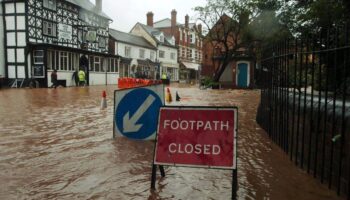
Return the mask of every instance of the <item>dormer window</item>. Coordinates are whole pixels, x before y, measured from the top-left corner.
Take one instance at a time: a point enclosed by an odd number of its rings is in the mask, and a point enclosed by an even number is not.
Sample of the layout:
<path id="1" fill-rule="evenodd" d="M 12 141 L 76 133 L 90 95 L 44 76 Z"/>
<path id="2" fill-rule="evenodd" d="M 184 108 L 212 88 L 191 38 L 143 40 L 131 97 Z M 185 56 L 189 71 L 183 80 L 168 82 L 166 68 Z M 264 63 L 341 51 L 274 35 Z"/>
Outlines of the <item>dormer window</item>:
<path id="1" fill-rule="evenodd" d="M 164 40 L 164 35 L 160 35 L 160 42 L 162 42 L 163 44 Z"/>
<path id="2" fill-rule="evenodd" d="M 56 0 L 43 0 L 43 7 L 53 10 L 56 10 Z"/>

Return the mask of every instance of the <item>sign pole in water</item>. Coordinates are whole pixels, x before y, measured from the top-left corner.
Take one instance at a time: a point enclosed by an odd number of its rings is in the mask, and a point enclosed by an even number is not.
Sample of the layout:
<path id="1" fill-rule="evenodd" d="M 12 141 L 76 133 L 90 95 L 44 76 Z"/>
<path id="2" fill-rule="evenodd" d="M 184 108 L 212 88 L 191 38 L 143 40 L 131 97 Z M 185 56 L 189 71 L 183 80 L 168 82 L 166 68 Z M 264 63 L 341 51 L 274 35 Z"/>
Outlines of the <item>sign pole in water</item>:
<path id="1" fill-rule="evenodd" d="M 237 155 L 236 151 L 237 139 L 237 108 L 233 107 L 161 107 L 159 113 L 157 137 L 156 141 L 153 165 L 160 165 L 210 168 L 232 170 L 232 199 L 236 199 L 237 181 Z M 155 178 L 156 166 L 152 168 L 151 190 L 155 188 Z"/>

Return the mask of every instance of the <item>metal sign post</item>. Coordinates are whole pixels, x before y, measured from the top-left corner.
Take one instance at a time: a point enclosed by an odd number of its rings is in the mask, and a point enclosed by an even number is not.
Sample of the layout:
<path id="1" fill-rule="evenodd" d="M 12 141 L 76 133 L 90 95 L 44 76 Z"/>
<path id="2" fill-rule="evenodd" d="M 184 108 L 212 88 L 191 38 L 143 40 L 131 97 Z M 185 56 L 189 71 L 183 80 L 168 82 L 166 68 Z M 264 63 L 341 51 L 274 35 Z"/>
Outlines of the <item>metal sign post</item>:
<path id="1" fill-rule="evenodd" d="M 154 153 L 154 158 L 152 172 L 151 189 L 155 189 L 156 173 L 156 166 L 166 165 L 171 166 L 198 167 L 232 170 L 232 199 L 236 199 L 237 183 L 237 120 L 238 114 L 236 107 L 161 107 L 159 113 L 158 128 Z"/>

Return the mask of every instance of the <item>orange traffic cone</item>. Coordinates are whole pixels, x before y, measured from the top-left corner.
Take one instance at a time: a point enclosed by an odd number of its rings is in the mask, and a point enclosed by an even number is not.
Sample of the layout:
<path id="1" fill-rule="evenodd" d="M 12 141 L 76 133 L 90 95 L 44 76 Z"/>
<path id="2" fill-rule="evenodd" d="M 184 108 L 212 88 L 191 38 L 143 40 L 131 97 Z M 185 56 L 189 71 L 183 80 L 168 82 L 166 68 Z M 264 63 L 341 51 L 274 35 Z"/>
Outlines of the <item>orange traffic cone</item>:
<path id="1" fill-rule="evenodd" d="M 102 94 L 101 105 L 101 109 L 103 109 L 107 108 L 106 93 L 106 91 L 103 91 Z"/>
<path id="2" fill-rule="evenodd" d="M 166 98 L 165 99 L 167 103 L 171 103 L 172 101 L 172 97 L 170 91 L 169 87 L 168 89 L 167 87 Z"/>

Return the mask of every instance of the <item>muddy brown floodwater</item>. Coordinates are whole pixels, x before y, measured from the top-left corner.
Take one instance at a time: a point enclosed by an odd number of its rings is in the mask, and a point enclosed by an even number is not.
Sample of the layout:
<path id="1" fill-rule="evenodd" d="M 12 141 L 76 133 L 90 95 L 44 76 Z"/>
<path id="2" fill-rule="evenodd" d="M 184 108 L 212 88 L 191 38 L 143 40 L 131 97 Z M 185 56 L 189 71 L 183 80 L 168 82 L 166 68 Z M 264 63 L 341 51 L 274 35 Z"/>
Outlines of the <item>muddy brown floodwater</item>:
<path id="1" fill-rule="evenodd" d="M 124 138 L 112 139 L 113 115 L 113 93 L 115 86 L 96 86 L 81 88 L 33 89 L 18 89 L 0 90 L 0 199 L 119 199 L 123 200 L 136 199 L 231 199 L 231 172 L 224 170 L 166 167 L 166 177 L 160 180 L 159 174 L 155 192 L 150 190 L 151 165 L 154 145 L 152 141 L 131 141 Z M 238 155 L 238 199 L 277 199 L 318 200 L 341 199 L 332 191 L 294 165 L 283 151 L 270 141 L 266 134 L 255 121 L 256 112 L 260 96 L 259 90 L 200 90 L 196 87 L 183 86 L 174 84 L 169 87 L 174 97 L 177 90 L 182 100 L 170 104 L 175 105 L 239 106 Z M 108 108 L 101 111 L 99 107 L 102 90 L 107 90 Z"/>

